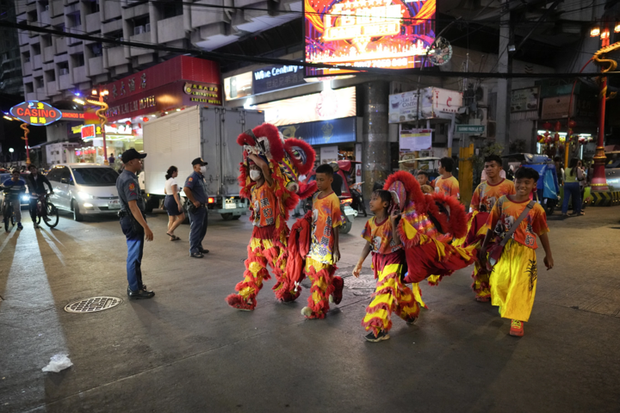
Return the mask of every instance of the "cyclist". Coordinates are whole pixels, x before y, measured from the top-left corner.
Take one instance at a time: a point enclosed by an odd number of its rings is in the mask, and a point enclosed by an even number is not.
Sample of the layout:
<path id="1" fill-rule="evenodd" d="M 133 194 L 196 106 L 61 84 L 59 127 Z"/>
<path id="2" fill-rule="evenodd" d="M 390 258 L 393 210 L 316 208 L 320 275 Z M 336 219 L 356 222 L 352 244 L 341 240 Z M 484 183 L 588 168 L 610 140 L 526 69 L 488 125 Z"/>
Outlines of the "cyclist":
<path id="1" fill-rule="evenodd" d="M 37 211 L 37 203 L 39 198 L 46 195 L 45 183 L 49 188 L 51 194 L 53 194 L 53 189 L 51 184 L 45 175 L 40 174 L 37 167 L 31 163 L 28 167 L 30 174 L 26 179 L 30 195 L 30 203 L 29 205 L 30 215 L 34 225 L 34 229 L 40 226 L 36 223 Z M 43 220 L 48 221 L 49 219 L 46 214 L 46 209 L 42 208 L 41 212 Z"/>
<path id="2" fill-rule="evenodd" d="M 20 196 L 26 191 L 26 183 L 21 179 L 19 170 L 15 168 L 11 171 L 12 179 L 5 180 L 2 185 L 5 195 L 4 194 L 3 210 L 8 207 L 8 203 L 11 202 L 15 220 L 18 226 L 18 230 L 22 230 L 23 228 L 21 221 Z M 4 227 L 8 230 L 8 226 Z"/>

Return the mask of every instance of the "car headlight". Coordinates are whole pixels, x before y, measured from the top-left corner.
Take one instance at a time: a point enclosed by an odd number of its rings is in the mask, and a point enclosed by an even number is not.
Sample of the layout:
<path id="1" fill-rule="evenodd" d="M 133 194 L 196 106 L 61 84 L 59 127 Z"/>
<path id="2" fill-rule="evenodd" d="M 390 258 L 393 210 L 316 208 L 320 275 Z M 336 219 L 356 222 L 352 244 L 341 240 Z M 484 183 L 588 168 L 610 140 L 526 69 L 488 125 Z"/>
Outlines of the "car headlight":
<path id="1" fill-rule="evenodd" d="M 83 192 L 79 192 L 78 194 L 79 198 L 83 200 L 92 199 L 92 196 L 87 193 Z"/>

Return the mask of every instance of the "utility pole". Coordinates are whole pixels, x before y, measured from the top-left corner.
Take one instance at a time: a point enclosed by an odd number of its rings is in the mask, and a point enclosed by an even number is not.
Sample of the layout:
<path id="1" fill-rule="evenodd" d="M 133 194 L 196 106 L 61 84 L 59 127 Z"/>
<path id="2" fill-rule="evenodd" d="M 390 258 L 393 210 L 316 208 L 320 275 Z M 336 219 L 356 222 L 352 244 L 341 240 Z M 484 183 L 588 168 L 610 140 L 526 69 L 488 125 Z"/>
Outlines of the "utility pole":
<path id="1" fill-rule="evenodd" d="M 498 78 L 497 83 L 496 127 L 496 143 L 502 144 L 504 153 L 508 153 L 510 126 L 510 104 L 512 84 L 511 79 L 502 78 Z M 512 37 L 513 37 L 509 4 L 511 0 L 503 0 L 500 22 L 499 39 L 498 62 L 498 73 L 511 73 L 512 67 L 512 59 L 509 47 L 512 43 Z"/>

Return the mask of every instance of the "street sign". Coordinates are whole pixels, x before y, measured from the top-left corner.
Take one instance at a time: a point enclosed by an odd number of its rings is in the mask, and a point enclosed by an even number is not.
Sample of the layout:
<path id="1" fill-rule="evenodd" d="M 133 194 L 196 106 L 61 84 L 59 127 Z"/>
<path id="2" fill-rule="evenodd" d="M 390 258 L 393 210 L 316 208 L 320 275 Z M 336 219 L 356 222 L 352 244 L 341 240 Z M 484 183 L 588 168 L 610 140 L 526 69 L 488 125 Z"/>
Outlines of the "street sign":
<path id="1" fill-rule="evenodd" d="M 459 133 L 481 134 L 485 132 L 485 125 L 475 125 L 466 124 L 462 125 L 456 125 L 456 132 Z"/>
<path id="2" fill-rule="evenodd" d="M 58 120 L 62 117 L 62 112 L 59 110 L 44 102 L 34 101 L 25 101 L 11 108 L 10 111 L 11 115 L 25 123 L 37 126 L 46 126 Z"/>

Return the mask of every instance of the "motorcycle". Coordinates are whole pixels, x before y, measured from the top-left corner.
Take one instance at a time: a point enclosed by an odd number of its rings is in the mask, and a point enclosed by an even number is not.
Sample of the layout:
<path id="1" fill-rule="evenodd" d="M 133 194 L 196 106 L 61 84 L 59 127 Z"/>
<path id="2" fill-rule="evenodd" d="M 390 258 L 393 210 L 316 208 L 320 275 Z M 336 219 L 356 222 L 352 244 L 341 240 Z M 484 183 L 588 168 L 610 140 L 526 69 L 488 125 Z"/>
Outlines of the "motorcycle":
<path id="1" fill-rule="evenodd" d="M 357 217 L 358 213 L 359 212 L 352 208 L 352 204 L 353 200 L 351 197 L 343 196 L 339 197 L 340 201 L 340 207 L 342 214 L 345 219 L 345 224 L 341 227 L 339 232 L 342 234 L 346 234 L 349 233 L 352 227 L 353 220 Z"/>
<path id="2" fill-rule="evenodd" d="M 363 182 L 356 183 L 349 186 L 352 199 L 352 203 L 351 207 L 359 213 L 357 214 L 363 214 L 364 217 L 367 217 L 367 214 L 363 197 L 361 189 L 361 185 L 365 182 L 361 181 Z"/>

